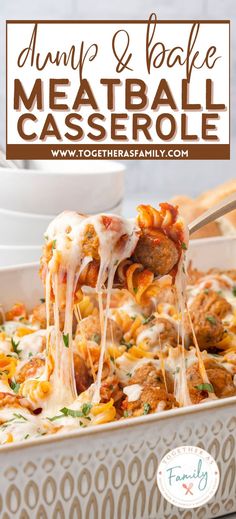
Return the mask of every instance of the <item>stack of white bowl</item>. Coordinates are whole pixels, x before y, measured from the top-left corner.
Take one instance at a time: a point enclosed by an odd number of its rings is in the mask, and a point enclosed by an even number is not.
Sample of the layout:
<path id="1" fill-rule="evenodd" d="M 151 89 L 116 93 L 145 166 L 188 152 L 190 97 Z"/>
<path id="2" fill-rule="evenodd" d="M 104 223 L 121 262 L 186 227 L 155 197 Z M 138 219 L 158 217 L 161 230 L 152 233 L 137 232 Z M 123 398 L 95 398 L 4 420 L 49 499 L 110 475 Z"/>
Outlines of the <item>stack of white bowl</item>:
<path id="1" fill-rule="evenodd" d="M 58 160 L 46 161 L 31 161 L 28 169 L 0 168 L 0 266 L 13 265 L 39 260 L 44 234 L 50 221 L 58 214 L 65 210 L 75 210 L 81 213 L 92 214 L 103 212 L 120 214 L 124 190 L 124 166 L 120 163 L 108 161 L 72 161 Z"/>

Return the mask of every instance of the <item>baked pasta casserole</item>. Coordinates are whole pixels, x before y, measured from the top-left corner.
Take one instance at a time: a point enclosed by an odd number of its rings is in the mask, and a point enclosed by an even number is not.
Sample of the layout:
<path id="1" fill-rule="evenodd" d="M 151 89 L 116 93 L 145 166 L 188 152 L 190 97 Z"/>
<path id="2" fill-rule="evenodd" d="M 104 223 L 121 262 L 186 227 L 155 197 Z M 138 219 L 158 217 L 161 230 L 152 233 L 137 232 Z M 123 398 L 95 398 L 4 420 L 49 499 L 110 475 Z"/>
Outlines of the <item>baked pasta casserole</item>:
<path id="1" fill-rule="evenodd" d="M 143 205 L 139 206 L 136 220 L 132 221 L 113 215 L 102 214 L 90 217 L 66 211 L 53 220 L 46 231 L 40 270 L 45 296 L 33 309 L 27 309 L 23 302 L 16 302 L 12 308 L 1 307 L 0 320 L 0 443 L 4 444 L 64 431 L 76 430 L 116 420 L 123 420 L 226 397 L 236 395 L 236 270 L 222 272 L 214 269 L 206 273 L 197 271 L 190 265 L 186 266 L 186 254 L 188 246 L 188 232 L 177 208 L 164 202 L 158 209 Z"/>

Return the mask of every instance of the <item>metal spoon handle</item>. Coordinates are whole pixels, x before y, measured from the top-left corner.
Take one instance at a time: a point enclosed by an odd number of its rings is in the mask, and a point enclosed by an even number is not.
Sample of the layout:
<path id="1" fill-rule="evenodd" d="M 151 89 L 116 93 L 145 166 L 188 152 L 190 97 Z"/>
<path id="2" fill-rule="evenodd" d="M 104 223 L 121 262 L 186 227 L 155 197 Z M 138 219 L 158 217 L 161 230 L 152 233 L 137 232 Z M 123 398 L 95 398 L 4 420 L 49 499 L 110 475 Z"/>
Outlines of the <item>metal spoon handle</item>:
<path id="1" fill-rule="evenodd" d="M 190 235 L 192 234 L 209 223 L 230 212 L 236 208 L 236 192 L 235 192 L 205 212 L 188 225 Z"/>

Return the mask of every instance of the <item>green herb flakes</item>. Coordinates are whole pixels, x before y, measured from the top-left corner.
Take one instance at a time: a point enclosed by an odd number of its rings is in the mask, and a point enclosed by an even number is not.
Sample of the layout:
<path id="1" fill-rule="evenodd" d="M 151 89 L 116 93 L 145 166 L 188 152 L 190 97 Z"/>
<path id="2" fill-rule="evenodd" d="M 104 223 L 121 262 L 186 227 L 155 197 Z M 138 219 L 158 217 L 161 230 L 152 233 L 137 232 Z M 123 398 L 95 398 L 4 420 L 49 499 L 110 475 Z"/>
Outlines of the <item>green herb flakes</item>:
<path id="1" fill-rule="evenodd" d="M 92 341 L 97 342 L 95 343 L 100 344 L 101 338 L 100 334 L 96 333 L 94 333 L 92 337 L 91 336 Z"/>
<path id="2" fill-rule="evenodd" d="M 212 325 L 216 325 L 217 323 L 216 318 L 213 316 L 208 316 L 207 315 L 206 320 L 212 324 Z"/>
<path id="3" fill-rule="evenodd" d="M 11 343 L 14 353 L 16 353 L 18 355 L 20 354 L 22 350 L 18 349 L 18 348 L 20 341 L 16 342 L 12 337 L 11 339 Z"/>
<path id="4" fill-rule="evenodd" d="M 208 383 L 203 383 L 201 384 L 200 384 L 196 386 L 194 386 L 195 388 L 196 389 L 200 391 L 206 391 L 210 393 L 214 393 L 214 388 L 212 384 Z"/>
<path id="5" fill-rule="evenodd" d="M 144 415 L 149 414 L 149 413 L 151 409 L 151 405 L 148 403 L 144 403 L 144 409 L 143 413 Z"/>
<path id="6" fill-rule="evenodd" d="M 65 347 L 67 347 L 68 349 L 69 345 L 69 333 L 65 334 L 63 334 L 63 340 Z"/>
<path id="7" fill-rule="evenodd" d="M 10 383 L 10 386 L 13 391 L 17 394 L 19 392 L 20 384 L 15 382 L 13 379 Z"/>

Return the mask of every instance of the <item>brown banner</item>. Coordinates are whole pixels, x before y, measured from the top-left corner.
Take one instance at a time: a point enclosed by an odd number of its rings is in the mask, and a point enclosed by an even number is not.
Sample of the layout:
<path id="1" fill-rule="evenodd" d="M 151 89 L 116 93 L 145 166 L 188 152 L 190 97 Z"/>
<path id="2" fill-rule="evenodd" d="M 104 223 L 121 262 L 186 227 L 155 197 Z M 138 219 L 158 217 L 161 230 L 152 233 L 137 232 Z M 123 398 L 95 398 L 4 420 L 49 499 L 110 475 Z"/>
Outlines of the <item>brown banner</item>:
<path id="1" fill-rule="evenodd" d="M 178 145 L 83 145 L 70 145 L 62 144 L 58 145 L 42 144 L 8 144 L 6 150 L 7 159 L 50 159 L 69 160 L 92 159 L 96 160 L 103 159 L 134 160 L 179 160 L 207 160 L 230 159 L 230 144 L 200 144 Z"/>

